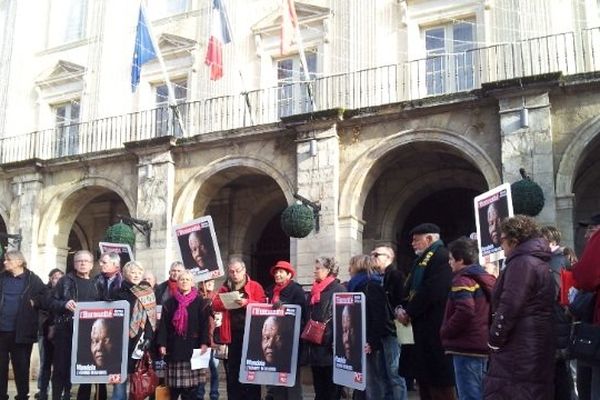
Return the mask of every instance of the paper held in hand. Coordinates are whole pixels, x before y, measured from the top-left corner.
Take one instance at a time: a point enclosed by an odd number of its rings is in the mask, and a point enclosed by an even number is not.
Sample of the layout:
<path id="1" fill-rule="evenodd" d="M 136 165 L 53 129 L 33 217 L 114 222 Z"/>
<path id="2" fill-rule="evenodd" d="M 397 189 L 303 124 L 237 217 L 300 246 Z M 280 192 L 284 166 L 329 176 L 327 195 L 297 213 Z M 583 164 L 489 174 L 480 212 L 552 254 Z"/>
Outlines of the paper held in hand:
<path id="1" fill-rule="evenodd" d="M 398 321 L 394 321 L 396 327 L 397 339 L 399 344 L 414 344 L 414 337 L 411 323 L 406 326 Z"/>
<path id="2" fill-rule="evenodd" d="M 203 368 L 208 368 L 212 349 L 209 348 L 204 354 L 201 354 L 201 349 L 193 349 L 192 356 L 190 360 L 192 370 L 202 369 Z"/>
<path id="3" fill-rule="evenodd" d="M 241 300 L 242 300 L 242 297 L 239 291 L 231 291 L 233 292 L 220 293 L 219 295 L 221 300 L 223 304 L 226 309 L 236 309 L 241 308 L 241 305 L 236 301 Z"/>

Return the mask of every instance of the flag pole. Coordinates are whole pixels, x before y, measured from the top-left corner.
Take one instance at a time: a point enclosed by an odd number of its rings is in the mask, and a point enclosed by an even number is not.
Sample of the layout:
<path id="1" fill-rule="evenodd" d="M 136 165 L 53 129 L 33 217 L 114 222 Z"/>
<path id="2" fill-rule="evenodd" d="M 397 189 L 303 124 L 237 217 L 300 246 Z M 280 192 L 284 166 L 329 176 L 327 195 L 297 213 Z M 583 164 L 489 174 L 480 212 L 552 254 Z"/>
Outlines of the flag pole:
<path id="1" fill-rule="evenodd" d="M 240 78 L 242 89 L 241 93 L 244 98 L 245 105 L 247 109 L 250 120 L 251 125 L 254 125 L 254 121 L 253 112 L 248 94 L 244 77 L 242 70 L 239 65 L 236 61 L 234 61 Z M 234 56 L 234 60 L 237 60 L 237 57 L 235 57 L 236 49 L 234 42 L 234 37 L 231 31 L 231 26 L 228 15 L 226 11 L 225 5 L 221 2 L 223 9 L 223 14 L 226 21 L 226 28 L 229 34 L 233 48 Z M 211 11 L 212 9 L 212 0 L 208 0 L 211 4 Z M 213 23 L 212 18 L 210 23 Z"/>
<path id="2" fill-rule="evenodd" d="M 144 17 L 152 44 L 156 51 L 156 54 L 165 83 L 167 87 L 168 97 L 168 107 L 171 109 L 180 128 L 183 136 L 187 136 L 185 128 L 183 124 L 179 108 L 174 95 L 174 91 L 172 83 L 167 73 L 166 68 L 162 54 L 156 42 L 151 23 L 149 21 L 146 17 L 144 2 L 143 0 L 139 3 Z"/>
<path id="3" fill-rule="evenodd" d="M 300 30 L 299 23 L 296 12 L 295 7 L 295 0 L 284 0 L 284 13 L 286 9 L 288 13 L 292 11 L 290 7 L 293 7 L 293 15 L 295 16 L 295 20 L 292 23 L 293 27 L 300 58 L 301 65 L 304 73 L 304 78 L 308 96 L 313 110 L 316 108 L 316 103 L 312 91 L 310 84 L 311 79 L 310 74 L 308 70 L 304 46 Z"/>

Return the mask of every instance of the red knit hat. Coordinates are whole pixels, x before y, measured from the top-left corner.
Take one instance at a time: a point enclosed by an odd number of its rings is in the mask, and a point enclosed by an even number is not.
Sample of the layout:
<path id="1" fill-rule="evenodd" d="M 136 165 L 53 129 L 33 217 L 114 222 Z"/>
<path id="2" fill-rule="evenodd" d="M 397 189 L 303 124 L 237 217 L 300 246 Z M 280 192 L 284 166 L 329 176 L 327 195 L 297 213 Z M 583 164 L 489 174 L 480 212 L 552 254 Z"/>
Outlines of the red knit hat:
<path id="1" fill-rule="evenodd" d="M 275 265 L 271 267 L 270 272 L 271 275 L 273 276 L 276 269 L 282 269 L 292 274 L 292 279 L 295 275 L 295 271 L 293 267 L 289 262 L 285 261 L 278 261 Z"/>

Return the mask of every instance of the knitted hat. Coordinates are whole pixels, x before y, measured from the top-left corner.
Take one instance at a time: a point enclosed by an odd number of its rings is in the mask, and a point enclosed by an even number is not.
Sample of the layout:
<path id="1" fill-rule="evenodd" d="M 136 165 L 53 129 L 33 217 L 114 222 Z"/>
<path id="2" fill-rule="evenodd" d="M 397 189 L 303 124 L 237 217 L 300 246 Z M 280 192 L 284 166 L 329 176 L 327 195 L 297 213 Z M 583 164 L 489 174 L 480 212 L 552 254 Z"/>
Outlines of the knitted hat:
<path id="1" fill-rule="evenodd" d="M 277 269 L 282 269 L 286 271 L 292 275 L 292 279 L 295 275 L 295 271 L 293 267 L 289 262 L 285 261 L 278 261 L 275 265 L 271 267 L 270 272 L 271 276 L 272 274 L 272 277 Z"/>
<path id="2" fill-rule="evenodd" d="M 590 225 L 600 225 L 600 214 L 595 214 L 597 215 L 594 215 L 587 220 L 581 221 L 579 223 L 580 226 L 585 227 L 589 226 Z"/>

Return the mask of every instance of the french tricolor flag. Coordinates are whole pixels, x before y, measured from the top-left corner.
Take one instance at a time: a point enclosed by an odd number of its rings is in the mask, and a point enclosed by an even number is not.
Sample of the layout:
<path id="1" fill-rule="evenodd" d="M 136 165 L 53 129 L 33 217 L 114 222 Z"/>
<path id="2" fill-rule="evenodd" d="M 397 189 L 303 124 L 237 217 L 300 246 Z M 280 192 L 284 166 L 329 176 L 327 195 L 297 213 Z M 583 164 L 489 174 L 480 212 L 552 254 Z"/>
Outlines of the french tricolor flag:
<path id="1" fill-rule="evenodd" d="M 223 75 L 223 65 L 222 46 L 232 41 L 231 40 L 230 28 L 224 5 L 221 0 L 212 0 L 212 11 L 211 15 L 212 19 L 211 24 L 211 31 L 208 43 L 207 51 L 205 59 L 205 64 L 210 66 L 210 80 L 219 80 Z"/>

